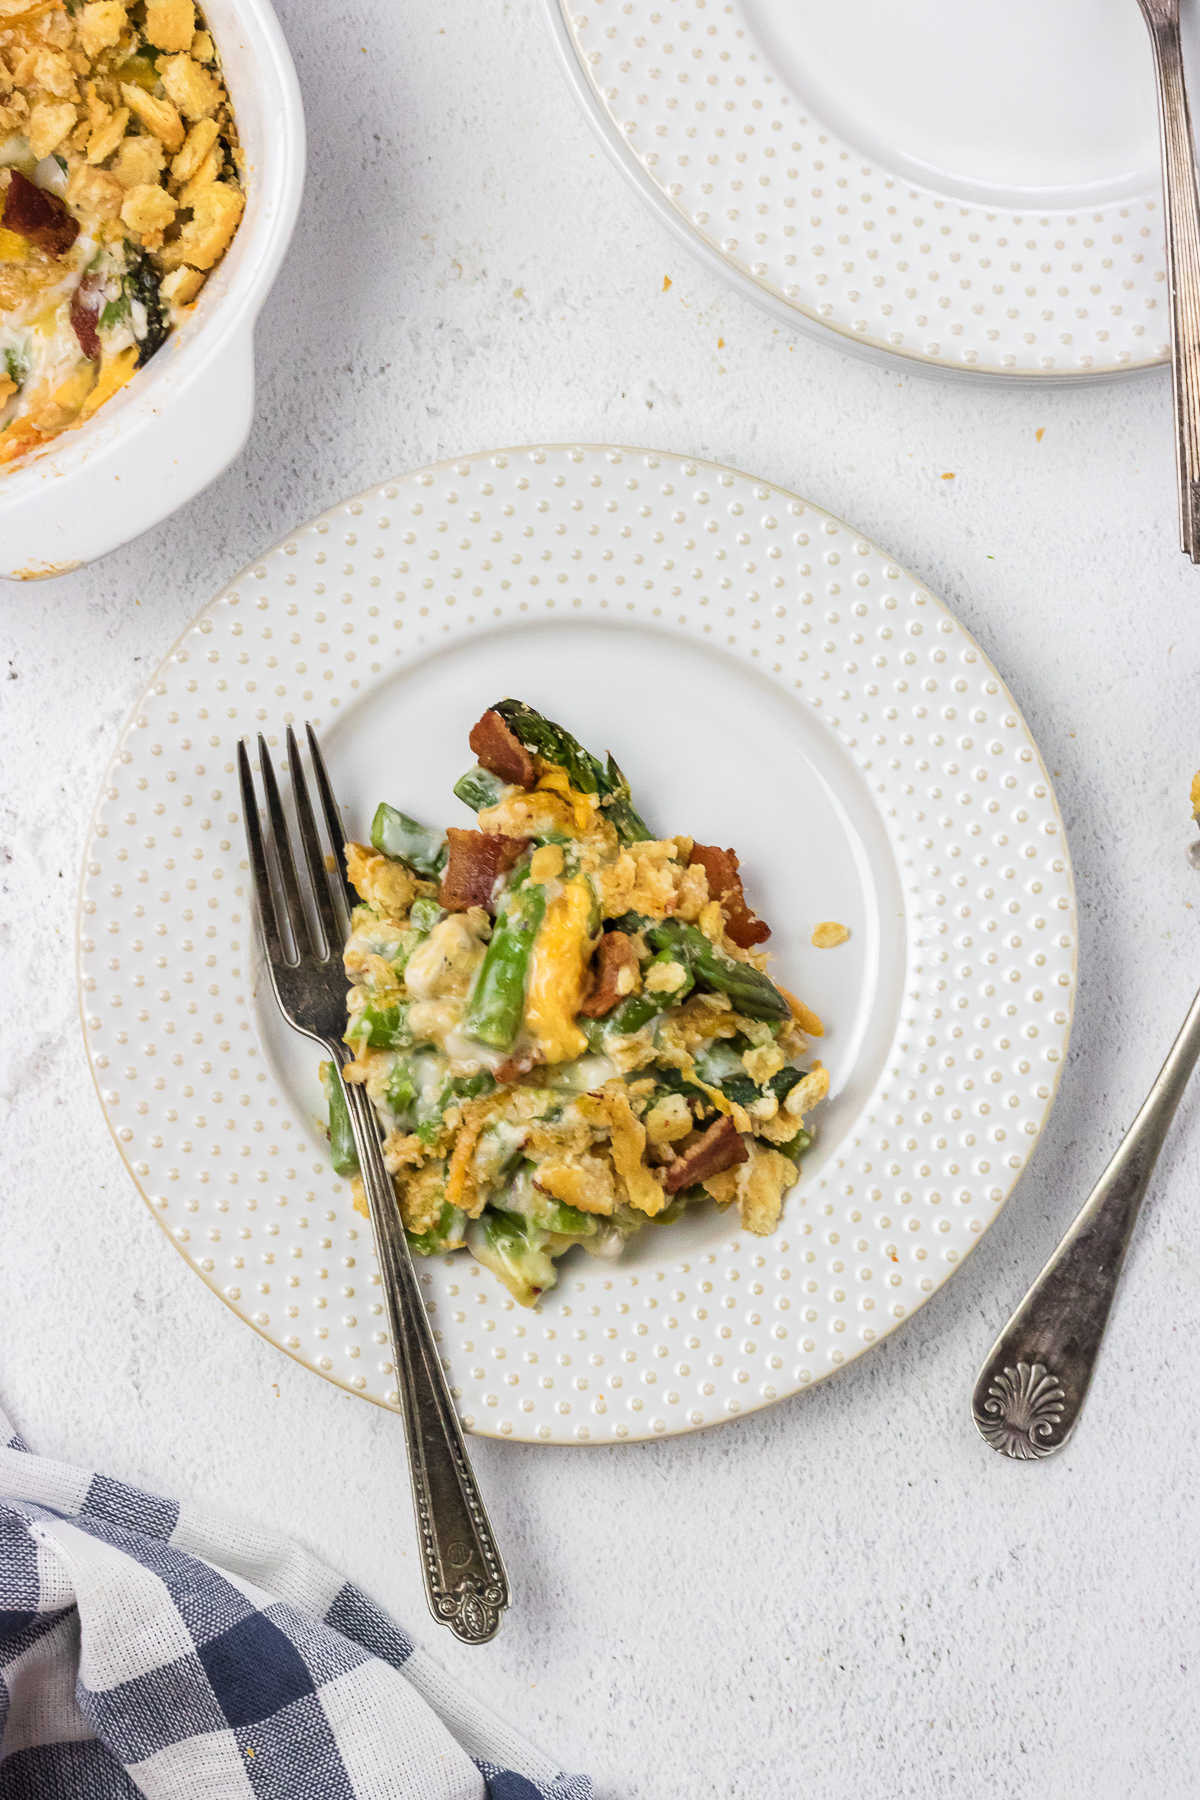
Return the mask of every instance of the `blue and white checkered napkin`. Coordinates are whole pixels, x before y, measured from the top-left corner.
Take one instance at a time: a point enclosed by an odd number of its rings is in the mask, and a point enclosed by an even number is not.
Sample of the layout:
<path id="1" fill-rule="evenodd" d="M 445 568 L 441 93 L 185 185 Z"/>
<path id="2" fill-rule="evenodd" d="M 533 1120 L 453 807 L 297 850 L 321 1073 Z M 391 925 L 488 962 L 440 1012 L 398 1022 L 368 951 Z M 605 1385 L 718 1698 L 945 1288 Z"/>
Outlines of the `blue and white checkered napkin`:
<path id="1" fill-rule="evenodd" d="M 107 1478 L 30 1455 L 0 1413 L 0 1795 L 4 1800 L 438 1800 L 590 1800 L 590 1780 L 561 1773 L 453 1685 L 367 1597 L 286 1539 L 252 1526 L 219 1520 Z"/>

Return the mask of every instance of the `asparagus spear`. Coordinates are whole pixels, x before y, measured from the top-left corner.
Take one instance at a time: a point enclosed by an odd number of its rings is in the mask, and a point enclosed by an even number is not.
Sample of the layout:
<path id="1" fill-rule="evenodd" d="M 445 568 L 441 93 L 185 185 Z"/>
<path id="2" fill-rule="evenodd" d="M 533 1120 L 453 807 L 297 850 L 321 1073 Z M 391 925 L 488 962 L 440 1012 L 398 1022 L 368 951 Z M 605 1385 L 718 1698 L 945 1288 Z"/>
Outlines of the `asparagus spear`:
<path id="1" fill-rule="evenodd" d="M 431 876 L 439 874 L 446 860 L 447 849 L 445 836 L 422 825 L 408 815 L 382 802 L 377 808 L 372 822 L 370 836 L 373 847 L 387 856 L 401 860 L 422 875 Z"/>
<path id="2" fill-rule="evenodd" d="M 541 1293 L 556 1284 L 556 1273 L 552 1257 L 546 1250 L 546 1234 L 513 1215 L 494 1211 L 489 1208 L 467 1228 L 468 1247 L 479 1262 L 491 1269 L 522 1305 L 532 1306 Z"/>
<path id="3" fill-rule="evenodd" d="M 526 984 L 532 947 L 546 909 L 546 889 L 525 879 L 509 889 L 472 989 L 464 1022 L 466 1034 L 496 1049 L 510 1049 L 519 1031 L 523 1015 Z"/>
<path id="4" fill-rule="evenodd" d="M 597 1230 L 597 1218 L 538 1190 L 534 1182 L 536 1167 L 532 1161 L 523 1159 L 500 1196 L 491 1203 L 491 1212 L 514 1218 L 525 1232 L 533 1228 L 567 1239 L 580 1239 L 594 1236 Z"/>
<path id="5" fill-rule="evenodd" d="M 669 952 L 672 959 L 684 964 L 698 987 L 726 993 L 738 1011 L 748 1018 L 781 1020 L 790 1017 L 789 1003 L 766 975 L 752 965 L 735 960 L 711 943 L 697 927 L 675 919 L 651 921 L 637 914 L 627 914 L 617 922 L 618 928 L 632 932 L 640 930 L 656 950 Z"/>
<path id="6" fill-rule="evenodd" d="M 805 1128 L 801 1128 L 792 1139 L 775 1147 L 797 1164 L 813 1143 L 813 1134 Z"/>
<path id="7" fill-rule="evenodd" d="M 439 1218 L 426 1232 L 419 1234 L 407 1233 L 409 1246 L 417 1255 L 430 1256 L 462 1247 L 465 1242 L 466 1215 L 463 1211 L 445 1201 Z"/>
<path id="8" fill-rule="evenodd" d="M 320 1076 L 327 1100 L 331 1163 L 336 1173 L 342 1176 L 349 1176 L 359 1172 L 359 1163 L 354 1141 L 345 1094 L 331 1062 L 323 1062 L 320 1067 Z"/>
<path id="9" fill-rule="evenodd" d="M 700 1075 L 709 1085 L 717 1087 L 731 1100 L 747 1108 L 768 1093 L 781 1102 L 801 1078 L 803 1071 L 794 1065 L 787 1065 L 779 1070 L 762 1085 L 755 1082 L 747 1072 L 742 1059 L 741 1050 L 748 1047 L 745 1038 L 714 1041 L 696 1054 L 696 1066 Z"/>
<path id="10" fill-rule="evenodd" d="M 412 903 L 409 916 L 412 928 L 423 936 L 427 935 L 445 915 L 443 908 L 434 900 L 426 896 L 418 896 Z"/>
<path id="11" fill-rule="evenodd" d="M 581 793 L 603 794 L 604 767 L 598 759 L 580 745 L 573 735 L 523 702 L 510 698 L 497 701 L 491 710 L 499 714 L 526 749 L 565 769 L 573 786 Z"/>
<path id="12" fill-rule="evenodd" d="M 498 803 L 506 790 L 506 784 L 497 776 L 477 764 L 456 782 L 452 791 L 457 798 L 477 813 Z"/>
<path id="13" fill-rule="evenodd" d="M 540 1227 L 557 1236 L 574 1239 L 584 1239 L 595 1235 L 597 1230 L 597 1218 L 565 1203 L 546 1197 L 542 1205 L 533 1212 L 534 1222 Z"/>
<path id="14" fill-rule="evenodd" d="M 659 951 L 647 965 L 647 972 L 653 967 L 675 963 L 684 969 L 684 981 L 672 991 L 651 991 L 647 989 L 622 1001 L 603 1021 L 607 1034 L 625 1036 L 636 1032 L 660 1013 L 681 1002 L 694 986 L 693 976 L 687 964 L 676 958 L 672 951 Z"/>
<path id="15" fill-rule="evenodd" d="M 766 1086 L 781 1103 L 801 1078 L 803 1072 L 793 1065 L 788 1065 L 769 1078 Z"/>
<path id="16" fill-rule="evenodd" d="M 453 1077 L 446 1082 L 430 1104 L 423 1105 L 418 1098 L 416 1108 L 417 1116 L 416 1135 L 429 1146 L 435 1144 L 442 1130 L 446 1111 L 455 1101 L 474 1098 L 491 1091 L 495 1083 L 490 1071 L 481 1071 L 477 1075 Z"/>
<path id="17" fill-rule="evenodd" d="M 526 749 L 565 769 L 572 786 L 582 793 L 600 795 L 601 803 L 623 842 L 650 839 L 651 833 L 633 805 L 628 781 L 611 755 L 603 762 L 581 746 L 570 733 L 523 702 L 511 698 L 498 701 L 494 707 Z"/>
<path id="18" fill-rule="evenodd" d="M 415 1076 L 414 1064 L 417 1058 L 399 1058 L 391 1071 L 386 1092 L 387 1102 L 395 1117 L 399 1129 L 409 1129 L 417 1103 L 418 1085 Z"/>
<path id="19" fill-rule="evenodd" d="M 403 1047 L 412 1042 L 407 1023 L 408 1008 L 402 1002 L 383 1007 L 369 1001 L 349 1022 L 343 1040 L 355 1046 L 391 1049 Z"/>
<path id="20" fill-rule="evenodd" d="M 609 752 L 605 765 L 606 797 L 602 803 L 622 844 L 651 839 L 652 834 L 633 806 L 629 782 Z"/>
<path id="21" fill-rule="evenodd" d="M 656 1085 L 655 1090 L 648 1104 L 652 1106 L 663 1093 L 680 1094 L 691 1103 L 699 1114 L 705 1115 L 715 1111 L 710 1095 L 702 1088 L 687 1080 L 680 1071 L 672 1067 L 655 1065 L 649 1072 L 653 1075 Z"/>

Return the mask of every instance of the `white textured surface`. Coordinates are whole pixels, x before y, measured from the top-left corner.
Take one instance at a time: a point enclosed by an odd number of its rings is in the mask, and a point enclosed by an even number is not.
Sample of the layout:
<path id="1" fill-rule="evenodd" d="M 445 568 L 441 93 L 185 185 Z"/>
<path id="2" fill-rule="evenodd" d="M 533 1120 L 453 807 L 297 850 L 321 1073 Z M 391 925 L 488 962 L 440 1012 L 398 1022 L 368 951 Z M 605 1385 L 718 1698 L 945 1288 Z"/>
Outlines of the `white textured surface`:
<path id="1" fill-rule="evenodd" d="M 566 89 L 533 5 L 457 8 L 417 0 L 331 18 L 290 3 L 283 12 L 305 87 L 314 158 L 298 240 L 260 330 L 261 414 L 245 458 L 216 488 L 151 536 L 86 575 L 4 595 L 4 1164 L 0 1387 L 39 1448 L 281 1522 L 364 1581 L 428 1641 L 394 1421 L 297 1369 L 234 1320 L 150 1231 L 91 1094 L 76 1015 L 71 948 L 75 878 L 90 802 L 123 716 L 168 645 L 212 591 L 291 524 L 391 471 L 494 442 L 602 436 L 715 456 L 806 494 L 860 525 L 947 599 L 1003 671 L 1042 745 L 1065 811 L 1081 901 L 1081 990 L 1072 1053 L 1054 1115 L 1026 1179 L 971 1262 L 909 1327 L 816 1392 L 711 1433 L 645 1446 L 559 1450 L 480 1442 L 476 1453 L 520 1597 L 499 1639 L 481 1652 L 437 1641 L 438 1653 L 569 1763 L 594 1769 L 612 1800 L 713 1793 L 739 1800 L 1022 1795 L 1183 1800 L 1193 1789 L 1199 1445 L 1194 1429 L 1200 1144 L 1195 1098 L 1186 1103 L 1162 1162 L 1089 1410 L 1068 1453 L 1034 1468 L 1005 1465 L 979 1442 L 966 1410 L 976 1364 L 1139 1100 L 1200 976 L 1185 794 L 1197 757 L 1196 646 L 1200 577 L 1175 550 L 1168 387 L 1159 375 L 1090 391 L 996 392 L 895 375 L 785 337 L 686 258 L 607 163 Z"/>

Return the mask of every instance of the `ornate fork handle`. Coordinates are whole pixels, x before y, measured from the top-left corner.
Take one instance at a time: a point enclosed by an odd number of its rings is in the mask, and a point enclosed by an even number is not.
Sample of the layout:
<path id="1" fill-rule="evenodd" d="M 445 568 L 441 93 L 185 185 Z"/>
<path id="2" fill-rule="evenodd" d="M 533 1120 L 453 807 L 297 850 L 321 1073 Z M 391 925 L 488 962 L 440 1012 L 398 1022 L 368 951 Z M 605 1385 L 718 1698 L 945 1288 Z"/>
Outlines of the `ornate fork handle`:
<path id="1" fill-rule="evenodd" d="M 361 1086 L 343 1083 L 377 1246 L 409 1455 L 410 1474 L 430 1609 L 463 1641 L 477 1643 L 493 1637 L 509 1599 L 507 1577 L 466 1452 L 464 1440 L 427 1317 L 369 1101 Z M 339 1046 L 335 1052 L 338 1071 L 346 1052 Z"/>
<path id="2" fill-rule="evenodd" d="M 1200 561 L 1200 207 L 1190 115 L 1183 64 L 1177 0 L 1139 0 L 1152 42 L 1157 85 L 1165 205 L 1167 266 L 1171 315 L 1172 365 L 1181 548 L 1194 561 Z"/>
<path id="3" fill-rule="evenodd" d="M 998 1339 L 980 1373 L 973 1395 L 973 1416 L 981 1435 L 999 1452 L 1024 1461 L 1044 1457 L 1061 1448 L 1075 1426 L 1089 1386 L 1126 1253 L 1147 1185 L 1184 1089 L 1200 1055 L 1200 997 L 1198 993 L 1148 1097 L 1075 1222 Z"/>

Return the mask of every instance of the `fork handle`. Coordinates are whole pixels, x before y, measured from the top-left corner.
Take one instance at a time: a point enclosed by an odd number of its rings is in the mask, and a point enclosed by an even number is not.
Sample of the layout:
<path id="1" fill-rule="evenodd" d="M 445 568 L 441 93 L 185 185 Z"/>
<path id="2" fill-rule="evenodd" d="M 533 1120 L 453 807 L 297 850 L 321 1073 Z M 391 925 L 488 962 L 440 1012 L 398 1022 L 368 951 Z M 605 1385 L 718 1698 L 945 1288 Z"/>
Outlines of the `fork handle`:
<path id="1" fill-rule="evenodd" d="M 1172 19 L 1147 20 L 1153 51 L 1157 87 L 1165 205 L 1167 269 L 1170 303 L 1173 391 L 1181 549 L 1195 562 L 1200 560 L 1200 203 L 1178 16 Z"/>
<path id="2" fill-rule="evenodd" d="M 375 1238 L 407 1443 L 410 1474 L 427 1596 L 432 1614 L 464 1642 L 481 1643 L 495 1635 L 509 1598 L 507 1577 L 471 1464 L 424 1305 L 391 1180 L 384 1163 L 376 1122 L 364 1088 L 341 1079 L 341 1051 L 336 1062 L 347 1103 Z"/>
<path id="3" fill-rule="evenodd" d="M 1044 1457 L 1061 1448 L 1074 1428 L 1088 1390 L 1130 1240 L 1147 1186 L 1183 1092 L 1200 1056 L 1200 997 L 1198 993 L 1149 1095 L 1076 1220 L 996 1342 L 978 1377 L 973 1398 L 973 1417 L 982 1436 L 997 1451 L 1022 1461 Z"/>

